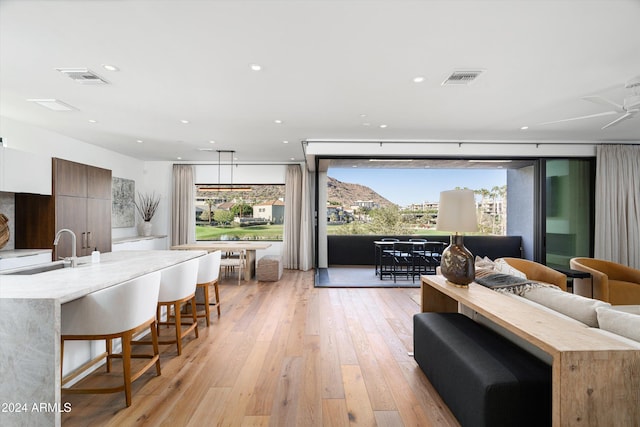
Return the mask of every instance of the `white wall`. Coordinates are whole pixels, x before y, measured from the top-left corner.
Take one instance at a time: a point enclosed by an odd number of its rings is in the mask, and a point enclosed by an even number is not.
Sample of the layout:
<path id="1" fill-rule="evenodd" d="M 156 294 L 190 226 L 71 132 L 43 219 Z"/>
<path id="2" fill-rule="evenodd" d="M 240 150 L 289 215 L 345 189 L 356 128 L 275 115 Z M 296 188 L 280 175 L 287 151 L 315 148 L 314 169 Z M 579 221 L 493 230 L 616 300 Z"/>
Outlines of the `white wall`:
<path id="1" fill-rule="evenodd" d="M 33 126 L 28 125 L 5 117 L 0 116 L 0 127 L 2 134 L 3 142 L 7 147 L 52 157 L 60 158 L 112 170 L 112 176 L 134 180 L 136 184 L 136 191 L 144 189 L 143 162 L 139 160 L 110 151 L 84 142 Z M 135 227 L 125 228 L 112 229 L 112 238 L 133 236 L 137 234 Z"/>

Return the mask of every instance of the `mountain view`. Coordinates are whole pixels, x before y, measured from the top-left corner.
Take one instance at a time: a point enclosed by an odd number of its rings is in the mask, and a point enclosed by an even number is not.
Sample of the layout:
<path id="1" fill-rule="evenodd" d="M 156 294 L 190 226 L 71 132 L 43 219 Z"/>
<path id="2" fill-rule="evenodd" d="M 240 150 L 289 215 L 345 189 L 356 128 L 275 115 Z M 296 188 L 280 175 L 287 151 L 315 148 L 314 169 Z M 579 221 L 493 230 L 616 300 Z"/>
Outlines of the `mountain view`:
<path id="1" fill-rule="evenodd" d="M 338 205 L 348 207 L 354 205 L 357 200 L 367 201 L 371 200 L 378 204 L 380 207 L 391 206 L 395 206 L 395 204 L 386 199 L 370 188 L 363 185 L 343 182 L 331 177 L 328 177 L 327 190 L 328 194 L 327 199 L 330 205 Z"/>

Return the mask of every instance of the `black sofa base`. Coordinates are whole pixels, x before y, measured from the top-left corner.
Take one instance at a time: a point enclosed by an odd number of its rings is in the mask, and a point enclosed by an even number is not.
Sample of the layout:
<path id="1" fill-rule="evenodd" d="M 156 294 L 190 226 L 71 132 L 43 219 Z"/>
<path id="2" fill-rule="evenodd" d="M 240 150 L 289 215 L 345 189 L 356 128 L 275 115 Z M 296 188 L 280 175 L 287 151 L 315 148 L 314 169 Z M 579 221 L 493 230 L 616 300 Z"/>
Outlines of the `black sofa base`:
<path id="1" fill-rule="evenodd" d="M 462 426 L 533 426 L 537 427 L 551 425 L 551 367 L 494 332 L 461 314 L 455 313 L 422 313 L 414 315 L 414 358 Z"/>

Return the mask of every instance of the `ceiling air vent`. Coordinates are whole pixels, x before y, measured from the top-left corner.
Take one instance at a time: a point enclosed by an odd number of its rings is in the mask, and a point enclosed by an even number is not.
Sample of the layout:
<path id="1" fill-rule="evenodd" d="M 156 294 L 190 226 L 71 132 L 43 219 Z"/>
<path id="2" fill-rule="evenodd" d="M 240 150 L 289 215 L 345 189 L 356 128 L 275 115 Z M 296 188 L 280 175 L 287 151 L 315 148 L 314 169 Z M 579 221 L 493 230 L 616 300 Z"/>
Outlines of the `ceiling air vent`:
<path id="1" fill-rule="evenodd" d="M 57 68 L 56 70 L 66 75 L 76 82 L 80 84 L 91 85 L 99 85 L 108 84 L 108 82 L 96 74 L 89 70 L 85 68 Z"/>
<path id="2" fill-rule="evenodd" d="M 442 86 L 449 85 L 468 85 L 474 81 L 484 70 L 462 70 L 458 71 L 455 71 L 442 82 Z"/>

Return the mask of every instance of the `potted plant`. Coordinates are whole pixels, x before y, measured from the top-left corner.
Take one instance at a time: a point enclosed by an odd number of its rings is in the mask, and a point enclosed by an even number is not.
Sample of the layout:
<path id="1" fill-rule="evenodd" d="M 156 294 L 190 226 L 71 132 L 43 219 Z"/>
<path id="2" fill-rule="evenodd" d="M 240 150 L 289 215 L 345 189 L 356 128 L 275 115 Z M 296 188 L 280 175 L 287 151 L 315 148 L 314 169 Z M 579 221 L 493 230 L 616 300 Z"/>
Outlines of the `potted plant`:
<path id="1" fill-rule="evenodd" d="M 140 225 L 139 232 L 142 236 L 150 236 L 152 227 L 151 221 L 159 205 L 160 197 L 153 192 L 152 194 L 146 193 L 144 194 L 138 193 L 138 200 L 134 202 L 136 208 L 143 221 Z"/>

